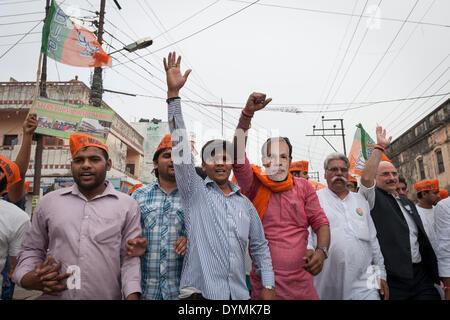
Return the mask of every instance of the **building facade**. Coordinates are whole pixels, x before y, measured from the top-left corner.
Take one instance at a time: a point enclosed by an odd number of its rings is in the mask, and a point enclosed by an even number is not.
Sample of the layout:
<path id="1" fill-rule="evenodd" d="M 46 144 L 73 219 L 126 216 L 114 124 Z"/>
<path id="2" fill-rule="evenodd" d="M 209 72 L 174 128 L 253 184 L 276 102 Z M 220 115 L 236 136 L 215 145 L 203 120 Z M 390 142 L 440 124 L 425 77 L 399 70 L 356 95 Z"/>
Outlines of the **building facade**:
<path id="1" fill-rule="evenodd" d="M 107 173 L 107 177 L 117 190 L 126 192 L 135 184 L 142 182 L 142 167 L 144 163 L 144 137 L 140 134 L 129 124 L 116 113 L 106 143 L 110 151 L 110 157 L 112 161 L 112 169 Z M 12 79 L 10 82 L 0 82 L 0 153 L 12 160 L 16 159 L 22 140 L 22 127 L 33 101 L 35 82 L 18 82 Z M 42 161 L 41 184 L 41 195 L 51 190 L 71 185 L 73 181 L 70 168 L 71 157 L 68 140 L 45 136 L 43 140 L 44 146 Z M 76 79 L 65 82 L 47 82 L 47 94 L 49 98 L 77 104 L 88 105 L 90 88 Z M 30 163 L 25 180 L 31 182 L 29 193 L 33 188 L 35 144 L 33 143 Z M 112 109 L 103 101 L 102 108 Z"/>
<path id="2" fill-rule="evenodd" d="M 396 167 L 400 175 L 404 177 L 408 185 L 408 194 L 411 199 L 417 199 L 413 185 L 419 181 L 426 179 L 438 179 L 440 188 L 450 190 L 450 99 L 449 99 L 391 143 L 386 154 Z"/>

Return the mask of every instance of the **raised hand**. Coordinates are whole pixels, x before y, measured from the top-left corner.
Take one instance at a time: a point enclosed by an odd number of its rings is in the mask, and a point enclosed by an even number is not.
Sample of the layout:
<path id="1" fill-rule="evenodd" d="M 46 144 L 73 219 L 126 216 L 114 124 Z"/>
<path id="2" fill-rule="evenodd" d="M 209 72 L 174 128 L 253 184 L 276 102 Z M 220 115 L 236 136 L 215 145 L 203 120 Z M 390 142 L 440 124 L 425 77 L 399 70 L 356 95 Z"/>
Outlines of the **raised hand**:
<path id="1" fill-rule="evenodd" d="M 247 113 L 252 114 L 257 111 L 262 109 L 273 100 L 270 98 L 266 99 L 266 94 L 254 92 L 249 96 L 246 105 L 244 109 Z"/>
<path id="2" fill-rule="evenodd" d="M 392 139 L 392 135 L 388 138 L 386 138 L 386 130 L 381 127 L 382 126 L 377 126 L 376 128 L 377 144 L 385 148 L 389 145 Z"/>
<path id="3" fill-rule="evenodd" d="M 132 257 L 137 257 L 141 256 L 145 253 L 147 245 L 148 245 L 148 240 L 145 238 L 137 238 L 133 239 L 129 239 L 126 245 L 127 254 L 125 258 L 126 259 L 128 259 Z"/>
<path id="4" fill-rule="evenodd" d="M 173 53 L 169 53 L 167 61 L 165 57 L 163 60 L 164 68 L 166 72 L 168 91 L 168 98 L 178 97 L 179 91 L 184 85 L 189 75 L 192 70 L 190 69 L 186 70 L 183 76 L 180 71 L 181 55 L 176 59 L 176 52 L 171 52 Z"/>
<path id="5" fill-rule="evenodd" d="M 23 124 L 23 128 L 24 134 L 31 135 L 33 135 L 34 132 L 37 127 L 38 124 L 37 119 L 37 115 L 34 113 L 30 113 L 27 118 Z"/>

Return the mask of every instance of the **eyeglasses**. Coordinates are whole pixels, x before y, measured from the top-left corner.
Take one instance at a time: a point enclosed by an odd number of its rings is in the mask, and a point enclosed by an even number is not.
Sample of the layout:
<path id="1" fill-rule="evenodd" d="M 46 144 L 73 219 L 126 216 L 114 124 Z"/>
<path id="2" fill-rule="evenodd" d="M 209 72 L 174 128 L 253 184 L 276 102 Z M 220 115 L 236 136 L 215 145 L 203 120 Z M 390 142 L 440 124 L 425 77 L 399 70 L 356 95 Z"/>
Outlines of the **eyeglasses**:
<path id="1" fill-rule="evenodd" d="M 345 167 L 331 167 L 333 168 L 329 168 L 326 170 L 333 172 L 331 173 L 336 173 L 340 170 L 343 173 L 348 173 L 348 171 L 349 169 Z"/>
<path id="2" fill-rule="evenodd" d="M 396 172 L 384 172 L 378 175 L 384 177 L 389 177 L 391 174 L 393 177 L 397 177 L 398 175 L 398 173 Z"/>

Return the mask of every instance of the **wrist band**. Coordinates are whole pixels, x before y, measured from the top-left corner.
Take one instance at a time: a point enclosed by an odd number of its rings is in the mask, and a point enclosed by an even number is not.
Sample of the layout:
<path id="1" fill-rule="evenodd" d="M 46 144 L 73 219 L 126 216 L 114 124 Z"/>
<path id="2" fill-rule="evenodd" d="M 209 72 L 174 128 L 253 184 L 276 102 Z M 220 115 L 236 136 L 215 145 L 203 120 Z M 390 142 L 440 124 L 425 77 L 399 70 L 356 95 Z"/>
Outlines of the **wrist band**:
<path id="1" fill-rule="evenodd" d="M 254 114 L 250 114 L 243 109 L 242 110 L 242 114 L 247 117 L 250 118 L 252 118 Z"/>
<path id="2" fill-rule="evenodd" d="M 245 126 L 239 119 L 238 128 L 240 128 L 244 130 L 249 130 L 251 126 L 250 125 L 248 126 L 249 127 Z"/>
<path id="3" fill-rule="evenodd" d="M 385 149 L 381 146 L 377 145 L 373 148 L 376 149 L 377 149 L 383 152 L 385 152 Z"/>
<path id="4" fill-rule="evenodd" d="M 173 97 L 166 99 L 166 101 L 168 104 L 172 101 L 178 99 L 180 99 L 180 97 Z"/>

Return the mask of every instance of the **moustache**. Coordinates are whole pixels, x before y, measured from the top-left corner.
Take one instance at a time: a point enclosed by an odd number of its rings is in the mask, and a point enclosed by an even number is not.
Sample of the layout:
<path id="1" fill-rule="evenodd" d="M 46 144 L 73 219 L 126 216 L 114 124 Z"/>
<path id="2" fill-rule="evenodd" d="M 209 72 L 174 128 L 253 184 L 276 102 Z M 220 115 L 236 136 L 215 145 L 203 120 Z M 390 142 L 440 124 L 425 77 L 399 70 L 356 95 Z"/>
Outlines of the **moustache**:
<path id="1" fill-rule="evenodd" d="M 345 183 L 349 182 L 347 181 L 349 180 L 344 177 L 340 176 L 336 176 L 332 178 L 331 181 L 333 183 L 337 181 L 341 181 Z"/>

